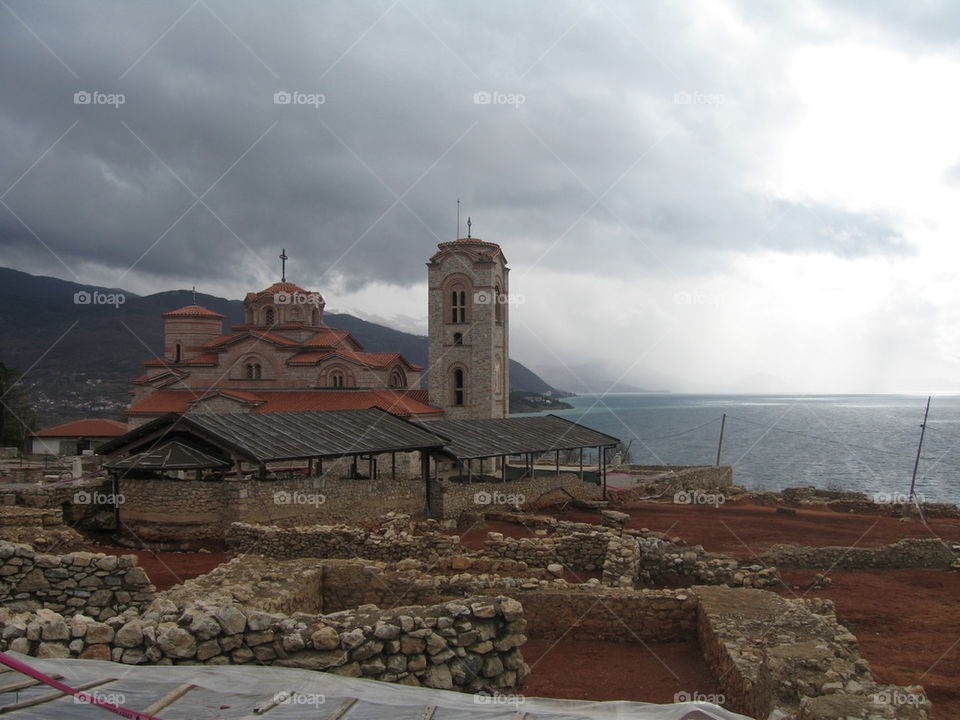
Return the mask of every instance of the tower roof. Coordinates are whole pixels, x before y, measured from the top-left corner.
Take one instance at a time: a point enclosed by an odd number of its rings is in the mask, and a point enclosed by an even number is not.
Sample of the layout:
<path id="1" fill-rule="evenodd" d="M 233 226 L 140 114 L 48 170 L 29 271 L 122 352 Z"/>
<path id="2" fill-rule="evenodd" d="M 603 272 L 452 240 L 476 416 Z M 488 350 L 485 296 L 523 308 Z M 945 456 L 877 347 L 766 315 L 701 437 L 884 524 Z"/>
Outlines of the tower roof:
<path id="1" fill-rule="evenodd" d="M 247 298 L 256 297 L 260 297 L 264 295 L 272 295 L 280 293 L 314 295 L 319 295 L 319 293 L 309 291 L 294 283 L 283 281 L 275 283 L 268 287 L 260 291 L 247 294 Z"/>
<path id="2" fill-rule="evenodd" d="M 464 251 L 473 256 L 475 259 L 489 261 L 497 257 L 503 257 L 501 247 L 497 243 L 485 241 L 478 238 L 468 237 L 466 238 L 459 238 L 452 241 L 442 242 L 438 244 L 438 252 L 433 255 L 430 259 L 431 263 L 436 261 L 438 257 L 447 252 L 459 250 Z"/>
<path id="3" fill-rule="evenodd" d="M 218 319 L 222 320 L 225 316 L 221 314 L 196 304 L 192 304 L 169 312 L 163 313 L 162 317 L 166 318 L 171 317 L 188 317 L 199 318 Z"/>

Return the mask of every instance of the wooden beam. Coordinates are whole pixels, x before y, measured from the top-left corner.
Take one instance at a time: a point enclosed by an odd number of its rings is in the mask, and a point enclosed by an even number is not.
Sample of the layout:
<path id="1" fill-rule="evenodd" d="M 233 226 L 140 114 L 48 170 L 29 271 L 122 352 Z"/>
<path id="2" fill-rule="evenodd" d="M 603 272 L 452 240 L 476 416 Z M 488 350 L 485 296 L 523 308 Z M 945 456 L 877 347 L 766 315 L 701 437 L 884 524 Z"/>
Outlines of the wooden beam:
<path id="1" fill-rule="evenodd" d="M 41 696 L 0 707 L 0 714 L 4 714 L 10 712 L 34 706 L 59 699 L 67 695 L 67 693 L 60 691 L 56 691 Z M 84 691 L 105 684 L 116 681 L 116 678 L 109 678 L 89 682 L 75 687 L 74 689 L 78 691 Z"/>
<path id="2" fill-rule="evenodd" d="M 16 681 L 0 686 L 0 694 L 21 690 L 39 684 L 42 682 L 38 680 L 32 679 L 24 679 Z M 64 677 L 58 673 L 50 676 L 53 680 L 59 680 Z"/>
<path id="3" fill-rule="evenodd" d="M 189 683 L 185 683 L 175 688 L 153 703 L 143 710 L 142 713 L 148 715 L 153 715 L 173 704 L 183 697 L 186 693 L 195 688 L 196 686 Z"/>

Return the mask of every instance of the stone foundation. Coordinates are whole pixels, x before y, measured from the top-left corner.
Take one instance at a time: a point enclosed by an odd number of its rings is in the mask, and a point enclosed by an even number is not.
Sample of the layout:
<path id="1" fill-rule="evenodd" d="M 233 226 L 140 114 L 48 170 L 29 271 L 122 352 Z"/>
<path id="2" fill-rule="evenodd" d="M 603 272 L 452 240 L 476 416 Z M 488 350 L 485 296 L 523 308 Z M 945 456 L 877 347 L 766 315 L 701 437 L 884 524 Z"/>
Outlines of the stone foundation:
<path id="1" fill-rule="evenodd" d="M 958 554 L 951 546 L 936 538 L 904 539 L 892 544 L 875 547 L 845 547 L 841 546 L 813 547 L 779 544 L 773 546 L 761 554 L 762 560 L 779 567 L 791 568 L 856 570 L 865 569 L 887 569 L 920 568 L 948 569 L 957 562 Z"/>
<path id="2" fill-rule="evenodd" d="M 119 557 L 110 555 L 76 552 L 61 556 L 40 554 L 27 545 L 0 542 L 0 600 L 7 608 L 18 611 L 45 608 L 69 615 L 83 613 L 98 619 L 105 619 L 129 609 L 139 609 L 155 599 L 155 589 L 133 554 Z"/>

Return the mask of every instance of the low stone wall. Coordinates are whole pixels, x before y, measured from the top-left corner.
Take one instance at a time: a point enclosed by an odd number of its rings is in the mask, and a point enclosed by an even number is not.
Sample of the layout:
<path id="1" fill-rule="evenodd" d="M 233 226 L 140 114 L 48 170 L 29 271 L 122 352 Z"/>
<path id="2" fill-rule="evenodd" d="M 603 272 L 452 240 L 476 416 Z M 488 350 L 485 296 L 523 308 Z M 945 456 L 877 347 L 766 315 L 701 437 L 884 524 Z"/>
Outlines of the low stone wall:
<path id="1" fill-rule="evenodd" d="M 949 569 L 957 560 L 957 553 L 941 540 L 933 538 L 919 539 L 904 539 L 892 544 L 875 547 L 844 547 L 840 546 L 812 547 L 780 544 L 774 545 L 760 555 L 762 560 L 778 567 L 792 568 L 853 570 L 864 569 L 930 568 Z"/>
<path id="2" fill-rule="evenodd" d="M 222 540 L 232 522 L 265 523 L 298 521 L 305 524 L 350 522 L 365 525 L 388 512 L 421 513 L 425 503 L 423 482 L 416 479 L 351 480 L 338 478 L 319 478 L 303 477 L 277 480 L 212 481 L 139 479 L 122 481 L 121 489 L 124 499 L 120 512 L 122 521 L 140 538 L 149 542 L 188 544 L 204 540 Z"/>
<path id="3" fill-rule="evenodd" d="M 0 510 L 0 540 L 17 543 L 28 544 L 40 551 L 57 550 L 64 552 L 81 548 L 84 543 L 83 537 L 75 530 L 64 523 L 63 512 L 60 508 L 38 508 L 15 505 L 5 505 Z"/>
<path id="4" fill-rule="evenodd" d="M 465 483 L 445 481 L 434 484 L 437 489 L 434 511 L 436 515 L 445 519 L 459 520 L 460 515 L 516 507 L 528 510 L 570 500 L 571 496 L 583 500 L 601 500 L 602 490 L 597 484 L 581 481 L 575 473 L 563 472 L 558 475 L 550 470 L 534 474 L 534 478 L 510 482 L 485 482 Z"/>
<path id="5" fill-rule="evenodd" d="M 546 567 L 551 564 L 559 563 L 572 570 L 589 571 L 597 571 L 602 569 L 607 555 L 608 546 L 613 533 L 598 526 L 584 525 L 582 530 L 565 528 L 557 536 L 514 538 L 509 538 L 500 533 L 489 532 L 482 553 L 486 556 L 520 561 L 536 567 Z"/>
<path id="6" fill-rule="evenodd" d="M 134 555 L 116 556 L 83 552 L 76 552 L 61 556 L 38 553 L 28 545 L 0 542 L 0 602 L 12 610 L 30 610 L 43 607 L 69 615 L 82 612 L 97 619 L 105 619 L 131 608 L 138 609 L 155 599 L 155 589 Z"/>
<path id="7" fill-rule="evenodd" d="M 282 558 L 308 557 L 321 558 L 363 558 L 372 560 L 395 561 L 405 558 L 434 559 L 463 551 L 457 537 L 439 532 L 434 521 L 424 523 L 429 529 L 420 533 L 403 518 L 395 526 L 388 524 L 375 530 L 370 530 L 342 525 L 329 526 L 319 525 L 286 528 L 238 523 L 231 524 L 227 538 L 227 546 L 233 554 L 253 554 Z"/>
<path id="8" fill-rule="evenodd" d="M 157 599 L 142 615 L 133 611 L 99 622 L 81 615 L 68 618 L 46 609 L 19 614 L 0 609 L 0 648 L 40 657 L 74 657 L 110 660 L 131 664 L 243 664 L 252 662 L 322 671 L 348 676 L 468 692 L 493 691 L 506 692 L 520 689 L 529 671 L 518 648 L 526 641 L 522 605 L 508 597 L 478 597 L 426 607 L 411 606 L 385 610 L 370 606 L 328 615 L 279 615 L 229 604 L 180 606 L 166 599 Z"/>
<path id="9" fill-rule="evenodd" d="M 612 537 L 609 542 L 603 566 L 603 585 L 632 589 L 638 576 L 641 558 L 641 550 L 637 538 L 627 535 Z"/>
<path id="10" fill-rule="evenodd" d="M 767 718 L 775 709 L 790 717 L 823 720 L 871 717 L 925 719 L 930 709 L 921 687 L 905 688 L 878 684 L 873 679 L 867 662 L 858 654 L 855 636 L 838 622 L 831 602 L 824 600 L 789 600 L 772 593 L 753 589 L 698 586 L 692 590 L 698 599 L 697 635 L 707 662 L 721 686 L 728 708 L 752 717 Z M 887 698 L 901 695 L 922 698 L 922 703 L 897 705 L 886 702 Z"/>

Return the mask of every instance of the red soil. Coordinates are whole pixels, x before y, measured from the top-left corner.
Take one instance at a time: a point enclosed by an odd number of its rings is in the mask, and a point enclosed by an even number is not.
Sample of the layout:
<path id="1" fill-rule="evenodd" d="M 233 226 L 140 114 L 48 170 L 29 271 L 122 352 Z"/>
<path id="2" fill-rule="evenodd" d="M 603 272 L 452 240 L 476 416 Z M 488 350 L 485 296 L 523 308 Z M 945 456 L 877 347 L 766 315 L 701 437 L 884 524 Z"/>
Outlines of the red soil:
<path id="1" fill-rule="evenodd" d="M 89 545 L 87 550 L 118 556 L 128 554 L 138 555 L 139 562 L 158 591 L 163 591 L 177 584 L 208 572 L 229 559 L 229 555 L 224 552 L 156 552 L 111 546 Z"/>
<path id="2" fill-rule="evenodd" d="M 606 641 L 573 641 L 564 639 L 556 643 L 543 640 L 530 640 L 522 646 L 523 654 L 532 671 L 523 692 L 525 696 L 598 700 L 626 700 L 657 703 L 673 703 L 677 693 L 709 695 L 719 693 L 716 683 L 704 660 L 696 641 L 661 643 L 647 645 Z"/>
<path id="3" fill-rule="evenodd" d="M 825 510 L 798 509 L 796 515 L 777 514 L 773 508 L 744 503 L 728 503 L 718 507 L 702 505 L 677 505 L 670 503 L 644 503 L 618 508 L 632 516 L 628 527 L 639 529 L 643 527 L 680 537 L 689 544 L 703 545 L 708 551 L 731 553 L 740 557 L 750 557 L 779 542 L 815 546 L 833 545 L 867 547 L 891 543 L 905 537 L 940 537 L 945 540 L 960 541 L 960 519 L 933 519 L 928 528 L 918 521 L 902 522 L 895 518 L 841 513 Z M 599 513 L 583 511 L 569 511 L 557 516 L 567 520 L 596 523 L 599 519 Z"/>

